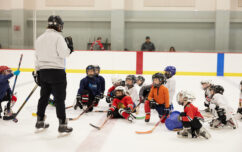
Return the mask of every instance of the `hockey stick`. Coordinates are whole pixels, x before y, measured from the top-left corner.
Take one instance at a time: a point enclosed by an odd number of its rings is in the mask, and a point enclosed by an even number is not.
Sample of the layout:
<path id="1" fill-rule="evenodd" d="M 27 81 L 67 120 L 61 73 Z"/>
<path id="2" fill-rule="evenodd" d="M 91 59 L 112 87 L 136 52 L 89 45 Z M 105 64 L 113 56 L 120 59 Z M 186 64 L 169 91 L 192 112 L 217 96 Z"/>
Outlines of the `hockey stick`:
<path id="1" fill-rule="evenodd" d="M 11 94 L 9 103 L 7 105 L 7 109 L 10 110 L 12 97 L 13 97 L 16 84 L 18 76 L 17 74 L 15 77 L 14 83 L 12 89 L 12 93 Z M 23 54 L 21 54 L 18 67 L 17 70 L 19 70 L 22 62 Z M 11 116 L 9 118 L 5 117 L 4 116 L 4 120 L 8 120 L 12 119 Z"/>
<path id="2" fill-rule="evenodd" d="M 136 131 L 137 134 L 148 134 L 152 133 L 161 122 L 165 117 L 165 116 L 164 114 L 161 118 L 155 125 L 151 130 L 147 131 L 142 131 L 144 132 L 140 131 Z"/>
<path id="3" fill-rule="evenodd" d="M 99 130 L 101 130 L 106 123 L 111 117 L 110 115 L 109 118 L 108 116 L 100 127 L 99 127 L 90 123 L 88 124 L 91 126 Z"/>
<path id="4" fill-rule="evenodd" d="M 65 107 L 65 109 L 68 109 L 74 107 L 72 106 L 74 105 Z"/>
<path id="5" fill-rule="evenodd" d="M 13 95 L 15 88 L 18 76 L 19 75 L 16 75 L 13 86 L 12 90 L 12 94 L 11 97 Z M 18 70 L 19 70 L 22 62 L 23 54 L 21 54 L 19 63 L 17 71 Z"/>
<path id="6" fill-rule="evenodd" d="M 85 113 L 91 108 L 95 105 L 93 104 L 91 105 L 87 108 L 79 115 L 75 118 L 68 118 L 70 121 L 77 120 Z"/>
<path id="7" fill-rule="evenodd" d="M 99 130 L 101 130 L 106 123 L 111 117 L 112 119 L 112 116 L 108 116 L 100 127 L 97 126 L 92 124 L 91 122 L 89 125 Z M 141 102 L 131 111 L 131 115 L 141 103 Z M 136 118 L 134 115 L 135 119 L 136 119 Z"/>
<path id="8" fill-rule="evenodd" d="M 37 115 L 37 113 L 32 113 L 32 116 L 36 117 Z M 68 109 L 74 106 L 69 106 L 64 109 Z"/>
<path id="9" fill-rule="evenodd" d="M 109 112 L 106 110 L 96 110 L 92 112 L 101 112 L 99 113 L 105 112 Z"/>
<path id="10" fill-rule="evenodd" d="M 21 106 L 15 114 L 14 112 L 12 116 L 10 116 L 9 120 L 12 119 L 13 119 L 14 122 L 17 122 L 17 119 L 16 118 L 19 113 L 27 102 L 30 98 L 36 89 L 37 89 L 38 86 L 37 83 L 30 93 Z"/>

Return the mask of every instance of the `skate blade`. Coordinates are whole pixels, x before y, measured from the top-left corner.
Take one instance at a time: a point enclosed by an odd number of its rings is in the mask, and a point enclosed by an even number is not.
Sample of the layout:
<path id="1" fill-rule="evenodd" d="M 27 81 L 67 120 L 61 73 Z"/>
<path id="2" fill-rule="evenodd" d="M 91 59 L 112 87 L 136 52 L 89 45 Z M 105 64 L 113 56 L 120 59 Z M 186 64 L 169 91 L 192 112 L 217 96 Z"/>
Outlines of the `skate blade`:
<path id="1" fill-rule="evenodd" d="M 73 132 L 62 132 L 64 133 L 59 132 L 59 136 L 58 134 L 57 138 L 60 138 L 68 136 Z"/>
<path id="2" fill-rule="evenodd" d="M 12 116 L 3 116 L 3 120 L 11 120 L 15 118 Z"/>
<path id="3" fill-rule="evenodd" d="M 37 127 L 34 133 L 38 134 L 39 133 L 45 132 L 48 128 L 43 128 L 37 129 Z"/>

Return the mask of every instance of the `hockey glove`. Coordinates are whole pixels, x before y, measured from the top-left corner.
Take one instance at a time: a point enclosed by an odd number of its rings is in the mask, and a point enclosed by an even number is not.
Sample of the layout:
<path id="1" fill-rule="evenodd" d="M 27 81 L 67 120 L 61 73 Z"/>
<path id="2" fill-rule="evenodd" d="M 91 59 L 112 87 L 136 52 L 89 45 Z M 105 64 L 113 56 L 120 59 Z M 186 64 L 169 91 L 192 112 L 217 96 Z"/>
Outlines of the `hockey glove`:
<path id="1" fill-rule="evenodd" d="M 89 101 L 89 94 L 84 94 L 82 95 L 81 96 L 81 101 L 83 104 L 87 104 Z"/>
<path id="2" fill-rule="evenodd" d="M 107 117 L 111 116 L 112 117 L 114 112 L 112 110 L 108 110 L 107 115 Z"/>
<path id="3" fill-rule="evenodd" d="M 157 105 L 156 101 L 152 99 L 151 101 L 150 99 L 150 107 L 151 109 L 155 109 L 157 106 Z"/>
<path id="4" fill-rule="evenodd" d="M 40 76 L 39 71 L 33 71 L 32 74 L 35 82 L 39 87 L 40 85 Z"/>
<path id="5" fill-rule="evenodd" d="M 81 96 L 78 94 L 76 97 L 76 101 L 79 102 L 81 102 Z"/>
<path id="6" fill-rule="evenodd" d="M 170 109 L 168 108 L 164 108 L 164 112 L 165 116 L 168 116 L 170 112 Z"/>
<path id="7" fill-rule="evenodd" d="M 180 115 L 181 117 L 186 116 L 186 113 L 185 112 L 181 112 Z"/>
<path id="8" fill-rule="evenodd" d="M 72 53 L 74 49 L 73 47 L 73 43 L 72 38 L 70 35 L 69 37 L 65 37 L 65 40 L 69 49 L 70 49 L 70 53 Z"/>
<path id="9" fill-rule="evenodd" d="M 12 73 L 17 76 L 20 74 L 20 71 L 18 70 Z"/>
<path id="10" fill-rule="evenodd" d="M 204 101 L 204 106 L 209 108 L 209 104 L 205 102 Z"/>
<path id="11" fill-rule="evenodd" d="M 108 96 L 106 96 L 106 102 L 108 103 L 112 103 L 110 102 L 114 99 L 112 97 Z"/>
<path id="12" fill-rule="evenodd" d="M 125 107 L 125 112 L 129 114 L 133 111 L 130 109 L 132 108 L 128 107 L 126 109 Z"/>
<path id="13" fill-rule="evenodd" d="M 237 113 L 240 113 L 242 116 L 242 108 L 238 108 Z"/>
<path id="14" fill-rule="evenodd" d="M 103 99 L 104 98 L 104 94 L 102 93 L 100 93 L 100 99 Z"/>
<path id="15" fill-rule="evenodd" d="M 78 94 L 76 97 L 76 102 L 74 106 L 74 110 L 78 109 L 77 108 L 78 106 L 81 110 L 83 107 L 81 101 L 81 96 Z"/>

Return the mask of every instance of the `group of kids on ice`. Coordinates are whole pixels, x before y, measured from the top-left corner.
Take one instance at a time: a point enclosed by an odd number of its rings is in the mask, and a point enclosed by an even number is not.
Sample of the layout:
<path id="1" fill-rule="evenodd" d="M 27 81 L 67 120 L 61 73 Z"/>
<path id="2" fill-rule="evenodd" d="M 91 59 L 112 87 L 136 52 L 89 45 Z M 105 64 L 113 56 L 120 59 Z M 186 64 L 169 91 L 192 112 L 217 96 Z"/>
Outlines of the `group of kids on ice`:
<path id="1" fill-rule="evenodd" d="M 151 114 L 151 109 L 156 110 L 162 123 L 166 121 L 172 113 L 173 109 L 172 101 L 175 94 L 176 84 L 174 77 L 176 73 L 176 68 L 173 66 L 168 66 L 164 69 L 164 73 L 155 73 L 152 77 L 152 84 L 146 85 L 145 83 L 145 78 L 142 76 L 129 75 L 123 80 L 116 77 L 112 77 L 112 85 L 108 90 L 107 95 L 104 95 L 105 89 L 105 79 L 100 74 L 100 67 L 97 65 L 88 65 L 86 69 L 86 78 L 81 79 L 74 107 L 75 111 L 77 108 L 84 109 L 88 108 L 88 112 L 93 111 L 93 107 L 97 107 L 100 99 L 106 98 L 106 102 L 109 104 L 109 108 L 107 112 L 107 117 L 116 118 L 124 118 L 131 122 L 135 119 L 134 113 L 140 111 L 139 103 L 144 104 L 145 118 L 145 122 L 149 122 Z M 204 118 L 202 114 L 210 113 L 213 117 L 209 123 L 211 128 L 233 127 L 231 128 L 236 129 L 236 121 L 231 107 L 223 94 L 225 89 L 220 85 L 214 85 L 211 81 L 207 80 L 205 81 L 201 81 L 202 88 L 205 92 L 205 100 L 204 104 L 206 109 L 202 112 L 192 103 L 195 99 L 195 96 L 191 93 L 187 91 L 179 91 L 176 96 L 176 100 L 178 104 L 184 107 L 184 111 L 179 113 L 177 120 L 182 123 L 182 129 L 177 132 L 179 137 L 190 137 L 195 138 L 201 136 L 207 139 L 211 136 L 203 126 Z M 0 118 L 2 118 L 1 112 L 4 112 L 3 120 L 9 120 L 8 117 L 11 117 L 12 112 L 11 108 L 17 100 L 9 85 L 9 79 L 15 75 L 19 75 L 20 71 L 13 72 L 8 66 L 0 66 Z M 242 80 L 240 83 L 240 94 L 239 105 L 237 113 L 242 120 Z M 1 102 L 7 101 L 6 107 L 2 110 Z M 137 86 L 140 87 L 139 94 L 137 90 Z"/>

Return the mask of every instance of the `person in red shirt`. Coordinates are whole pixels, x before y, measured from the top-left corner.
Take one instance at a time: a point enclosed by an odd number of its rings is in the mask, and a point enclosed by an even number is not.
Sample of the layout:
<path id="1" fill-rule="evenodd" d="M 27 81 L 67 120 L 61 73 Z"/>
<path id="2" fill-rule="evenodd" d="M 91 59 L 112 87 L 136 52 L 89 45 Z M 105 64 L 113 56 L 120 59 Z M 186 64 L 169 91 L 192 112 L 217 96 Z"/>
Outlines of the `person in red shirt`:
<path id="1" fill-rule="evenodd" d="M 131 122 L 133 121 L 134 117 L 131 113 L 134 107 L 133 105 L 134 105 L 131 97 L 126 95 L 125 90 L 125 88 L 121 86 L 119 86 L 115 88 L 115 98 L 113 100 L 112 107 L 108 110 L 107 117 L 116 118 L 124 118 Z"/>
<path id="2" fill-rule="evenodd" d="M 93 42 L 90 48 L 90 50 L 104 50 L 104 46 L 102 45 L 101 40 L 103 38 L 99 37 L 98 37 L 96 41 Z"/>
<path id="3" fill-rule="evenodd" d="M 210 138 L 210 135 L 205 128 L 202 127 L 202 123 L 201 124 L 200 120 L 203 121 L 204 118 L 203 117 L 199 111 L 197 107 L 194 106 L 191 102 L 195 100 L 195 97 L 191 94 L 186 91 L 180 91 L 177 95 L 177 100 L 178 104 L 184 106 L 184 112 L 181 112 L 180 117 L 178 118 L 183 124 L 183 130 L 177 132 L 178 136 L 183 137 L 190 137 L 195 138 L 199 136 L 201 136 L 207 139 Z"/>
<path id="4" fill-rule="evenodd" d="M 112 77 L 112 82 L 113 86 L 109 88 L 107 93 L 106 100 L 107 103 L 112 103 L 112 101 L 115 95 L 114 92 L 115 88 L 119 86 L 124 86 L 125 84 L 125 82 L 121 79 L 114 77 L 113 79 Z"/>

